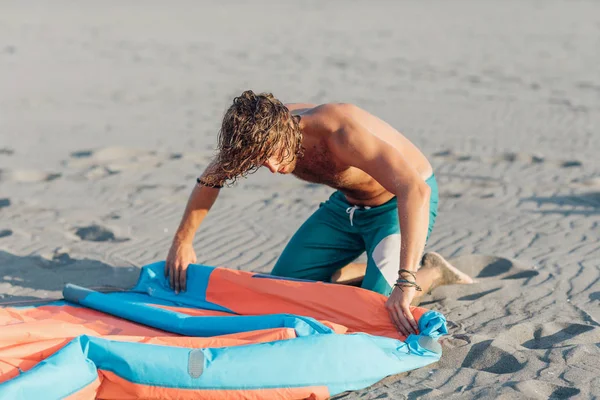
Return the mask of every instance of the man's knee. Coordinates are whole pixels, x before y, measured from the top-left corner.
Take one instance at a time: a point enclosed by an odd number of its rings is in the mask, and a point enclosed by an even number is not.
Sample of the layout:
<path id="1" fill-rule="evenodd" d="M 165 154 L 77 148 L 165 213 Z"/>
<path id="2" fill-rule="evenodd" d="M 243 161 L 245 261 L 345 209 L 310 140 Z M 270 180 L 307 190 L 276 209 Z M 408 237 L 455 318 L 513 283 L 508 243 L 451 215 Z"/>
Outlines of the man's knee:
<path id="1" fill-rule="evenodd" d="M 281 262 L 281 256 L 275 264 L 271 272 L 271 275 L 283 277 L 290 276 L 290 271 L 288 271 L 289 269 L 284 267 L 285 265 L 286 264 Z"/>
<path id="2" fill-rule="evenodd" d="M 398 270 L 400 266 L 401 233 L 392 233 L 382 238 L 373 248 L 371 256 L 373 264 L 389 284 L 393 285 L 398 277 Z"/>
<path id="3" fill-rule="evenodd" d="M 309 259 L 297 256 L 282 254 L 271 271 L 271 275 L 281 277 L 314 281 L 322 281 L 329 282 L 331 277 L 330 269 L 324 268 L 318 268 L 310 263 Z"/>
<path id="4" fill-rule="evenodd" d="M 294 255 L 290 248 L 286 248 L 280 256 L 276 262 L 271 272 L 271 275 L 282 277 L 297 278 L 304 278 L 302 272 L 305 268 L 303 266 L 299 257 L 295 256 Z"/>

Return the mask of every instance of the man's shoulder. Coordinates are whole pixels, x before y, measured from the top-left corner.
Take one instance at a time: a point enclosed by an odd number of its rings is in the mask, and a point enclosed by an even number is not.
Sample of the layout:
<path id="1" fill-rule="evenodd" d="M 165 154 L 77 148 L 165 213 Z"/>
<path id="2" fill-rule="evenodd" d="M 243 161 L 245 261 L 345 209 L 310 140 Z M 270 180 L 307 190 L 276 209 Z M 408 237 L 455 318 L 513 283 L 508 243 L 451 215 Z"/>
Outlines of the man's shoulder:
<path id="1" fill-rule="evenodd" d="M 341 102 L 331 102 L 318 104 L 314 103 L 305 103 L 285 103 L 285 105 L 290 111 L 294 112 L 299 112 L 310 111 L 311 114 L 318 113 L 323 113 L 328 114 L 340 112 L 351 112 L 360 108 L 353 103 Z"/>
<path id="2" fill-rule="evenodd" d="M 329 103 L 324 103 L 315 107 L 314 109 L 315 111 L 319 110 L 320 112 L 333 114 L 353 112 L 360 108 L 353 103 L 337 102 L 331 102 Z"/>
<path id="3" fill-rule="evenodd" d="M 356 105 L 349 103 L 324 103 L 313 108 L 307 113 L 315 119 L 333 126 L 337 125 L 344 120 L 353 117 L 359 109 Z"/>
<path id="4" fill-rule="evenodd" d="M 284 105 L 292 112 L 299 113 L 308 110 L 312 109 L 318 106 L 317 104 L 311 103 L 299 102 L 301 103 L 285 103 Z"/>
<path id="5" fill-rule="evenodd" d="M 347 147 L 350 138 L 348 136 L 350 131 L 347 127 L 352 126 L 355 120 L 356 106 L 349 103 L 325 103 L 316 107 L 306 114 L 306 123 L 310 126 L 310 130 L 315 137 L 317 136 L 321 139 L 323 144 L 333 151 Z"/>

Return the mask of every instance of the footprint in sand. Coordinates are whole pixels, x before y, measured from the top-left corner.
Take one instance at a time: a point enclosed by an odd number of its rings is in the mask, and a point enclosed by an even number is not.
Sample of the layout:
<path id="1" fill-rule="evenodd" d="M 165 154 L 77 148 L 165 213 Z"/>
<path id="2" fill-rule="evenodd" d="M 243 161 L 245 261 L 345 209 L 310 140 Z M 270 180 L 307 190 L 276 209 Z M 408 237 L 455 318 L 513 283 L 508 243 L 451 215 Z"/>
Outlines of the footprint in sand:
<path id="1" fill-rule="evenodd" d="M 462 363 L 462 367 L 470 368 L 496 374 L 508 374 L 517 372 L 524 368 L 527 362 L 520 362 L 515 356 L 504 350 L 492 345 L 492 340 L 487 340 L 474 344 L 465 358 Z"/>
<path id="2" fill-rule="evenodd" d="M 502 280 L 522 279 L 531 278 L 536 276 L 539 275 L 539 272 L 534 270 L 526 270 L 524 271 L 520 271 L 508 276 L 503 277 Z"/>
<path id="3" fill-rule="evenodd" d="M 458 198 L 462 197 L 462 195 L 461 193 L 457 193 L 444 191 L 439 194 L 440 199 L 441 198 L 445 198 L 449 199 L 454 198 Z"/>
<path id="4" fill-rule="evenodd" d="M 452 150 L 448 149 L 431 154 L 433 157 L 446 159 L 446 160 L 459 162 L 474 161 L 481 161 L 494 164 L 501 163 L 541 164 L 546 163 L 563 168 L 573 168 L 582 167 L 583 163 L 578 160 L 547 160 L 543 155 L 521 152 L 507 152 L 492 156 L 483 158 L 467 154 L 462 154 L 456 153 Z"/>
<path id="5" fill-rule="evenodd" d="M 566 350 L 562 355 L 566 362 L 574 364 L 580 361 L 593 357 L 585 348 L 590 345 L 600 342 L 600 328 L 593 325 L 589 325 L 565 322 L 533 323 L 523 322 L 513 326 L 509 329 L 500 333 L 496 338 L 497 342 L 512 345 L 516 350 L 520 347 L 530 350 L 535 350 L 548 351 L 554 349 Z"/>
<path id="6" fill-rule="evenodd" d="M 501 180 L 491 179 L 485 177 L 468 175 L 447 175 L 450 180 L 444 183 L 444 185 L 439 194 L 439 198 L 452 199 L 457 199 L 466 195 L 486 198 L 495 197 L 497 192 L 501 191 L 502 187 L 506 186 L 506 183 Z"/>
<path id="7" fill-rule="evenodd" d="M 496 292 L 497 291 L 501 289 L 499 288 L 495 288 L 493 289 L 481 292 L 468 295 L 458 298 L 459 301 L 472 301 L 477 300 L 489 294 Z"/>
<path id="8" fill-rule="evenodd" d="M 532 350 L 539 349 L 551 349 L 553 348 L 600 342 L 600 328 L 590 325 L 561 322 L 553 322 L 544 324 L 520 324 L 511 329 L 506 335 L 510 338 L 519 341 L 521 346 Z"/>
<path id="9" fill-rule="evenodd" d="M 108 162 L 119 161 L 138 158 L 152 154 L 145 151 L 120 147 L 109 147 L 101 149 L 95 151 L 89 150 L 80 151 L 72 153 L 72 157 L 77 158 L 90 158 L 98 162 Z"/>
<path id="10" fill-rule="evenodd" d="M 39 171 L 33 170 L 0 170 L 0 181 L 9 181 L 14 182 L 25 183 L 46 182 L 54 180 L 62 176 L 60 173 L 47 173 Z"/>
<path id="11" fill-rule="evenodd" d="M 114 233 L 110 230 L 104 227 L 97 225 L 89 225 L 91 226 L 80 227 L 76 229 L 74 233 L 82 240 L 86 241 L 103 242 L 121 242 L 128 241 L 130 238 L 117 238 Z"/>
<path id="12" fill-rule="evenodd" d="M 457 346 L 446 346 L 443 357 L 439 362 L 440 368 L 450 368 L 455 369 L 459 362 L 461 367 L 473 369 L 495 374 L 510 374 L 522 370 L 527 364 L 525 357 L 518 353 L 511 347 L 474 334 L 471 338 L 472 343 L 461 345 L 462 340 L 457 342 Z"/>
<path id="13" fill-rule="evenodd" d="M 545 160 L 543 156 L 539 155 L 517 152 L 506 152 L 497 157 L 492 160 L 495 162 L 518 162 L 530 164 L 536 164 L 543 163 Z"/>
<path id="14" fill-rule="evenodd" d="M 580 394 L 581 390 L 573 387 L 555 385 L 541 380 L 525 380 L 527 381 L 515 382 L 507 382 L 505 385 L 522 394 L 524 397 L 528 398 L 563 399 L 567 399 Z"/>
<path id="15" fill-rule="evenodd" d="M 0 199 L 0 209 L 3 208 L 7 207 L 11 205 L 11 202 L 9 198 L 4 198 Z"/>
<path id="16" fill-rule="evenodd" d="M 458 154 L 451 150 L 442 150 L 444 151 L 437 152 L 433 154 L 433 157 L 442 158 L 446 159 L 460 162 L 475 161 L 480 161 L 479 157 L 468 154 Z"/>
<path id="17" fill-rule="evenodd" d="M 579 207 L 579 208 L 584 207 L 590 210 L 600 207 L 600 192 L 594 191 L 593 192 L 579 193 L 575 193 L 563 195 L 556 195 L 549 197 L 531 197 L 523 198 L 522 201 L 536 202 L 538 207 L 544 204 L 551 204 L 556 206 Z M 569 212 L 569 209 L 561 210 L 556 211 Z"/>
<path id="18" fill-rule="evenodd" d="M 72 152 L 70 155 L 72 158 L 85 158 L 90 157 L 93 153 L 93 151 L 89 150 L 83 150 L 81 151 Z"/>
<path id="19" fill-rule="evenodd" d="M 518 284 L 528 284 L 529 280 L 539 276 L 540 272 L 511 260 L 506 258 L 484 255 L 473 254 L 457 257 L 447 261 L 458 270 L 472 278 L 477 285 L 468 285 L 464 288 L 462 297 L 456 299 L 460 301 L 475 301 L 484 297 L 500 291 L 504 289 L 504 285 L 498 285 L 499 281 L 504 280 L 524 280 Z M 432 304 L 435 300 L 430 303 L 423 303 L 421 305 Z"/>
<path id="20" fill-rule="evenodd" d="M 560 163 L 560 166 L 563 168 L 583 167 L 583 163 L 579 161 L 575 160 L 567 160 L 569 161 L 564 161 Z"/>
<path id="21" fill-rule="evenodd" d="M 476 279 L 485 278 L 491 278 L 507 280 L 516 279 L 523 279 L 532 278 L 540 274 L 540 273 L 532 268 L 506 258 L 484 255 L 473 254 L 457 257 L 448 261 L 454 266 Z"/>
<path id="22" fill-rule="evenodd" d="M 80 174 L 87 179 L 98 179 L 117 174 L 125 170 L 134 168 L 139 165 L 140 160 L 147 152 L 118 147 L 109 147 L 97 150 L 81 150 L 70 153 L 71 160 L 63 161 L 63 164 L 71 169 L 83 169 Z"/>
<path id="23" fill-rule="evenodd" d="M 113 175 L 130 170 L 154 168 L 158 167 L 166 161 L 173 160 L 178 160 L 184 158 L 184 154 L 180 153 L 158 153 L 154 151 L 150 151 L 120 147 L 107 147 L 95 150 L 85 149 L 70 153 L 70 159 L 63 161 L 63 164 L 71 169 L 83 170 L 78 173 L 86 179 L 98 179 Z"/>
<path id="24" fill-rule="evenodd" d="M 450 150 L 443 150 L 432 154 L 434 158 L 435 157 L 448 157 L 453 155 L 454 153 Z"/>
<path id="25" fill-rule="evenodd" d="M 115 212 L 112 212 L 107 215 L 101 218 L 104 220 L 117 220 L 121 218 L 121 216 Z"/>
<path id="26" fill-rule="evenodd" d="M 449 160 L 461 162 L 472 161 L 485 161 L 493 163 L 504 162 L 512 163 L 514 162 L 518 162 L 530 164 L 537 164 L 545 162 L 544 156 L 520 152 L 506 152 L 490 158 L 480 158 L 480 157 L 468 154 L 460 154 L 450 150 L 445 150 L 433 154 L 433 157 L 444 158 Z"/>

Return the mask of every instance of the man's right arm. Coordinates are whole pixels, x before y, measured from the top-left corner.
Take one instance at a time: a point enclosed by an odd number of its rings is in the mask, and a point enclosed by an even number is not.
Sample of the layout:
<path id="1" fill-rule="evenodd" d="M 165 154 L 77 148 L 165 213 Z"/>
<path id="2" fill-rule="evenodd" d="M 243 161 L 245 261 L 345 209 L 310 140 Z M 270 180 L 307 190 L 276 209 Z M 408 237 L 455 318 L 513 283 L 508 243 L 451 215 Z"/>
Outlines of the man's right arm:
<path id="1" fill-rule="evenodd" d="M 221 189 L 204 186 L 200 184 L 196 184 L 189 198 L 182 218 L 180 224 L 174 237 L 174 242 L 185 243 L 192 243 L 196 232 L 205 217 L 217 198 L 220 190 Z"/>
<path id="2" fill-rule="evenodd" d="M 187 276 L 186 271 L 189 265 L 197 261 L 193 246 L 193 242 L 196 232 L 212 206 L 217 199 L 220 189 L 204 186 L 198 183 L 195 186 L 190 195 L 182 218 L 178 228 L 174 236 L 167 258 L 165 266 L 165 274 L 168 278 L 172 289 L 177 293 L 181 290 L 186 290 L 186 280 Z"/>

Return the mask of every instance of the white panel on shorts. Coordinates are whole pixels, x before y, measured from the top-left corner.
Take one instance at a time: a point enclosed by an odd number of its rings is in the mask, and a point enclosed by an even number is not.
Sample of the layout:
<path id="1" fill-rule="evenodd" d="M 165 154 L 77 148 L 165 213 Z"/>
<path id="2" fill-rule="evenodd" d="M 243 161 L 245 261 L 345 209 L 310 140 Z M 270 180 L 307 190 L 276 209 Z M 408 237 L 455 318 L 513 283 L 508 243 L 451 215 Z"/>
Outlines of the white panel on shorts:
<path id="1" fill-rule="evenodd" d="M 376 266 L 381 272 L 390 286 L 393 287 L 398 277 L 398 271 L 400 267 L 400 253 L 401 237 L 400 232 L 396 234 L 392 234 L 383 238 L 375 247 L 372 254 L 372 258 Z"/>

